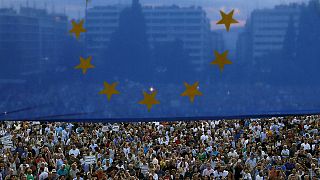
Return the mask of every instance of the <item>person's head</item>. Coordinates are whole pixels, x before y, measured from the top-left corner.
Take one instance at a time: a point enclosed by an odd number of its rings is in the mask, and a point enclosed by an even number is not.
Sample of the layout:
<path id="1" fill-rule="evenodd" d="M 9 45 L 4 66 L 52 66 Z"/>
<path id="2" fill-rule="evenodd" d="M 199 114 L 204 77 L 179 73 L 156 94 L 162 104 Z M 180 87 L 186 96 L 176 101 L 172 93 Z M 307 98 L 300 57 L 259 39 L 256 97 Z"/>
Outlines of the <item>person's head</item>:
<path id="1" fill-rule="evenodd" d="M 170 174 L 169 170 L 166 170 L 165 172 L 165 176 L 170 176 Z"/>
<path id="2" fill-rule="evenodd" d="M 211 165 L 208 163 L 207 162 L 206 167 L 209 171 L 211 169 Z"/>
<path id="3" fill-rule="evenodd" d="M 98 167 L 101 167 L 102 165 L 101 161 L 98 161 L 97 164 Z"/>
<path id="4" fill-rule="evenodd" d="M 26 175 L 22 175 L 21 178 L 21 180 L 27 180 L 27 176 Z"/>
<path id="5" fill-rule="evenodd" d="M 74 162 L 71 166 L 71 167 L 74 171 L 77 167 L 77 164 L 75 163 Z"/>
<path id="6" fill-rule="evenodd" d="M 17 176 L 14 174 L 10 176 L 10 179 L 13 180 L 17 180 Z"/>
<path id="7" fill-rule="evenodd" d="M 253 159 L 254 159 L 255 156 L 254 153 L 250 153 L 250 158 Z"/>

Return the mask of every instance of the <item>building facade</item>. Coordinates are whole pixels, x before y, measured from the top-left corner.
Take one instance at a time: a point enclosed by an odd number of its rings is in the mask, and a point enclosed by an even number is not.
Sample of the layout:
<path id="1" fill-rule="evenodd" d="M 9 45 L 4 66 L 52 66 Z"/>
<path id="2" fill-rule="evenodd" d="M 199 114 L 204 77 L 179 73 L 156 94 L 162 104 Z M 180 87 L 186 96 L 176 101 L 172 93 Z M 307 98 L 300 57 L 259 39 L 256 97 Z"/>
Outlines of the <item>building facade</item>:
<path id="1" fill-rule="evenodd" d="M 248 39 L 252 41 L 248 44 L 252 44 L 252 53 L 253 59 L 259 58 L 271 52 L 282 50 L 286 34 L 289 26 L 290 18 L 292 18 L 296 30 L 298 26 L 301 8 L 301 6 L 297 4 L 292 4 L 290 5 L 283 5 L 277 6 L 272 9 L 266 9 L 256 10 L 252 12 L 251 17 L 249 21 L 250 25 L 246 26 L 252 29 L 248 31 L 250 32 L 252 37 Z"/>
<path id="2" fill-rule="evenodd" d="M 184 47 L 192 58 L 194 63 L 199 71 L 206 64 L 211 54 L 211 43 L 210 24 L 205 12 L 202 8 L 197 7 L 160 6 L 162 7 L 143 7 L 143 12 L 145 16 L 148 39 L 151 49 L 155 43 L 171 41 L 175 39 L 179 39 L 183 41 Z M 117 29 L 118 25 L 120 13 L 126 6 L 116 5 L 114 6 L 106 6 L 94 7 L 88 10 L 87 17 L 87 27 L 88 31 L 87 36 L 87 51 L 94 56 L 99 54 L 101 49 L 105 49 L 108 45 L 112 33 Z"/>
<path id="3" fill-rule="evenodd" d="M 60 14 L 49 14 L 46 10 L 42 9 L 38 9 L 25 7 L 22 7 L 19 14 L 22 16 L 33 17 L 37 19 L 39 25 L 38 28 L 39 43 L 40 49 L 39 53 L 40 59 L 39 63 L 40 67 L 45 68 L 53 63 L 57 62 L 63 58 L 63 49 L 62 45 L 66 39 L 68 28 L 68 19 L 66 15 Z"/>
<path id="4" fill-rule="evenodd" d="M 21 15 L 12 9 L 0 9 L 0 54 L 4 55 L 6 59 L 2 59 L 1 64 L 5 65 L 12 70 L 16 70 L 19 72 L 24 72 L 32 67 L 39 68 L 38 64 L 40 57 L 39 51 L 40 51 L 39 26 L 39 22 L 36 17 L 26 16 Z"/>
<path id="5" fill-rule="evenodd" d="M 46 69 L 48 65 L 62 59 L 62 45 L 67 35 L 68 27 L 68 20 L 67 16 L 59 14 L 48 14 L 46 10 L 44 10 L 26 7 L 21 7 L 19 11 L 11 9 L 0 9 L 0 54 L 5 54 L 10 59 L 3 60 L 2 64 L 8 64 L 13 69 L 22 74 L 26 74 L 35 73 Z"/>

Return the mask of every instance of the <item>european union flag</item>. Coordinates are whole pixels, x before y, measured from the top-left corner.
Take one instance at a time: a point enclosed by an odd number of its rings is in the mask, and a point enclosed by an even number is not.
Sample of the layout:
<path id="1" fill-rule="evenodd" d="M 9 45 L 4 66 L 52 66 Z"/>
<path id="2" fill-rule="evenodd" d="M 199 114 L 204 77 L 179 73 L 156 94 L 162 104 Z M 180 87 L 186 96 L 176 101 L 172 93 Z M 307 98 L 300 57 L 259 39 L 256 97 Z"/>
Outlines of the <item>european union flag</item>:
<path id="1" fill-rule="evenodd" d="M 320 113 L 320 0 L 293 0 L 287 3 L 270 0 L 257 3 L 240 0 L 236 2 L 197 0 L 184 1 L 172 0 L 163 2 L 155 0 L 99 1 L 35 1 L 34 6 L 18 1 L 4 1 L 0 4 L 0 120 L 46 120 L 135 121 L 237 118 Z"/>

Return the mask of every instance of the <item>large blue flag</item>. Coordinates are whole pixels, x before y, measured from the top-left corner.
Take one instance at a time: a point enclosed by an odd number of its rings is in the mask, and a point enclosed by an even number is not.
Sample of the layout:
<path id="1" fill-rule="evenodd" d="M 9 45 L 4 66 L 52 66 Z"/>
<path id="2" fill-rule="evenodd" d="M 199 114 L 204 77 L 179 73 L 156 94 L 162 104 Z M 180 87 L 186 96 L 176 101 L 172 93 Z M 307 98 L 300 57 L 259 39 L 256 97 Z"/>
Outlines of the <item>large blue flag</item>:
<path id="1" fill-rule="evenodd" d="M 320 113 L 320 0 L 291 0 L 281 1 L 271 0 L 250 2 L 246 0 L 231 1 L 217 0 L 191 0 L 187 1 L 173 0 L 113 0 L 108 1 L 94 0 L 72 1 L 48 0 L 20 1 L 2 0 L 0 9 L 0 120 L 95 120 L 118 121 L 208 119 L 223 118 L 243 118 L 247 117 Z"/>

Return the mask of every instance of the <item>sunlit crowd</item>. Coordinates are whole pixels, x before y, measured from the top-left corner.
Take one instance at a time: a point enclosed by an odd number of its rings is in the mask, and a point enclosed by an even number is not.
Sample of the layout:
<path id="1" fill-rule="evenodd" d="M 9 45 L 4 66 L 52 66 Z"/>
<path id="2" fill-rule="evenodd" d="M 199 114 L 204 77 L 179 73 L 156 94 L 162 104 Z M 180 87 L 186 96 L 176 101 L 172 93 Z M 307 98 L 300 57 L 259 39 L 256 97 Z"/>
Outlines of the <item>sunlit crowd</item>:
<path id="1" fill-rule="evenodd" d="M 225 120 L 173 122 L 113 123 L 47 122 L 0 122 L 0 180 L 83 180 L 87 179 L 108 180 L 118 180 L 123 179 L 134 180 L 138 179 L 163 180 L 185 180 L 198 179 L 256 180 L 316 180 L 320 179 L 320 116 L 288 117 L 282 117 L 259 119 Z"/>

